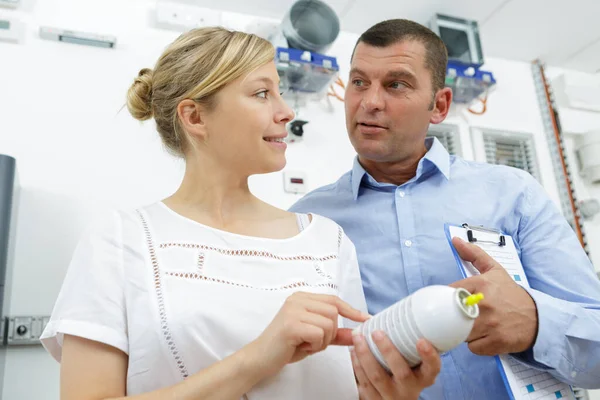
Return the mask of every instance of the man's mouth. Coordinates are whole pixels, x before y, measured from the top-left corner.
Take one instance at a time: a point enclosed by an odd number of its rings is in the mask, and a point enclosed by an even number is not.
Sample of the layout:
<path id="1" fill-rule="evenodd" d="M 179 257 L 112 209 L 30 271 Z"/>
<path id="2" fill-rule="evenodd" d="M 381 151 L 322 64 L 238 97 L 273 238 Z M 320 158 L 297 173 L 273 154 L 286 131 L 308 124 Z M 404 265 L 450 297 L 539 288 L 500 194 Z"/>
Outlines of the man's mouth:
<path id="1" fill-rule="evenodd" d="M 358 125 L 361 126 L 372 128 L 388 129 L 386 127 L 378 124 L 374 122 L 359 122 Z"/>

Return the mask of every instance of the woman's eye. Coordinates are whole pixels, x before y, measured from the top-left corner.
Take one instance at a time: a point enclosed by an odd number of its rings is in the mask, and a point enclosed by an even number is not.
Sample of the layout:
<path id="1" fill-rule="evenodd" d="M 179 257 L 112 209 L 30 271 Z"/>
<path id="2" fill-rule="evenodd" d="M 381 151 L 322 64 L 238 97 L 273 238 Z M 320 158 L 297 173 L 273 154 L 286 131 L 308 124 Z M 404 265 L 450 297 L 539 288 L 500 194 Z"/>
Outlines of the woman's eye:
<path id="1" fill-rule="evenodd" d="M 265 99 L 267 98 L 268 90 L 264 90 L 264 91 L 259 92 L 255 95 L 258 97 Z"/>

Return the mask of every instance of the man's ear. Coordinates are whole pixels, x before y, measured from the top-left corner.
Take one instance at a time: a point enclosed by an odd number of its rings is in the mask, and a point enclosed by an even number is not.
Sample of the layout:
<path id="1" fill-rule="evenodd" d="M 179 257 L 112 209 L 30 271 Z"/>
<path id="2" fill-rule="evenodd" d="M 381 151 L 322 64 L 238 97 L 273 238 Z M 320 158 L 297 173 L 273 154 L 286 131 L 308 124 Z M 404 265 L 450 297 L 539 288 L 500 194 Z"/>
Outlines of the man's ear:
<path id="1" fill-rule="evenodd" d="M 430 120 L 431 124 L 438 124 L 444 121 L 448 114 L 451 104 L 453 96 L 452 90 L 446 86 L 445 88 L 438 90 L 433 101 L 433 113 Z"/>
<path id="2" fill-rule="evenodd" d="M 207 134 L 206 126 L 205 111 L 203 107 L 195 101 L 187 99 L 180 102 L 177 107 L 177 112 L 180 123 L 185 132 L 195 138 L 202 140 L 206 138 Z"/>

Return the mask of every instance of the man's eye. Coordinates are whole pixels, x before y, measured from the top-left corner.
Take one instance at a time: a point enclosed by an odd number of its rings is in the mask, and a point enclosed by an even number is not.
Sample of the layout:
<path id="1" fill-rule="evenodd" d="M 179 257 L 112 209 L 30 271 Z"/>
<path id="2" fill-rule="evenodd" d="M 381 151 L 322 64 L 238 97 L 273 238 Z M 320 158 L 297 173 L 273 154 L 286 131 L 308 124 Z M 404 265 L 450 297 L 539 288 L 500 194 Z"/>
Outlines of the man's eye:
<path id="1" fill-rule="evenodd" d="M 400 82 L 394 82 L 389 86 L 393 88 L 393 89 L 397 89 L 402 88 L 407 86 L 404 83 Z"/>

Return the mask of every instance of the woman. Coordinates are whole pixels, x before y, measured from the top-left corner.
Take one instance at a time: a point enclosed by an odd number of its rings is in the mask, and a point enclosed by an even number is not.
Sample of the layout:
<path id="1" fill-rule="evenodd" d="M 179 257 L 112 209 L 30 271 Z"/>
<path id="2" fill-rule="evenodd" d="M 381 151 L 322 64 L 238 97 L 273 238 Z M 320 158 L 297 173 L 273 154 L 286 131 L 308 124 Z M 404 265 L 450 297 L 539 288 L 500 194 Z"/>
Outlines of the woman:
<path id="1" fill-rule="evenodd" d="M 367 317 L 354 247 L 336 223 L 316 215 L 296 215 L 268 205 L 249 193 L 248 176 L 277 171 L 285 167 L 285 125 L 294 115 L 278 93 L 278 80 L 272 44 L 255 36 L 214 27 L 189 31 L 169 46 L 153 69 L 142 69 L 128 92 L 127 105 L 132 115 L 141 121 L 153 117 L 166 148 L 185 159 L 186 171 L 179 189 L 167 199 L 136 210 L 113 212 L 85 234 L 74 254 L 51 319 L 41 338 L 44 346 L 61 364 L 61 398 L 65 400 L 133 398 L 142 400 L 161 399 L 350 399 L 358 397 L 348 346 L 352 343 L 349 321 L 363 322 Z"/>

